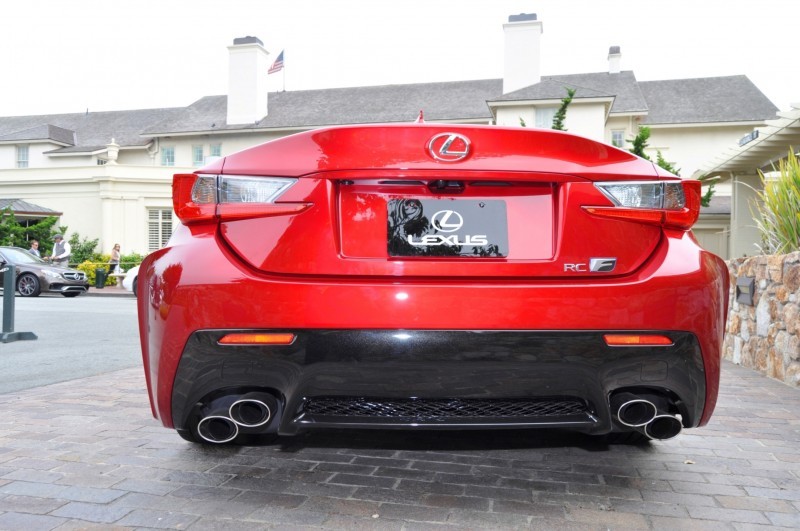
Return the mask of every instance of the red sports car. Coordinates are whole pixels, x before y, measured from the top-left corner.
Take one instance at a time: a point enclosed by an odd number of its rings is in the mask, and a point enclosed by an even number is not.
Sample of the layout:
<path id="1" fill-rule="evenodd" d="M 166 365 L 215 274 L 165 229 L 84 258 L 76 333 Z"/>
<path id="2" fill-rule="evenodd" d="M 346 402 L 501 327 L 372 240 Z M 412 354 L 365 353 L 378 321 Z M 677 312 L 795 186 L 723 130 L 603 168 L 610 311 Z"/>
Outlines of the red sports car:
<path id="1" fill-rule="evenodd" d="M 444 429 L 563 428 L 599 435 L 612 433 L 664 440 L 709 421 L 718 395 L 721 345 L 727 311 L 728 273 L 722 260 L 698 246 L 690 231 L 700 209 L 700 183 L 678 178 L 625 151 L 581 137 L 549 130 L 419 123 L 415 124 L 335 127 L 300 133 L 236 153 L 191 174 L 176 174 L 173 185 L 174 210 L 182 223 L 166 248 L 149 255 L 140 268 L 139 314 L 144 366 L 154 416 L 189 440 L 208 443 L 240 443 L 318 428 Z"/>

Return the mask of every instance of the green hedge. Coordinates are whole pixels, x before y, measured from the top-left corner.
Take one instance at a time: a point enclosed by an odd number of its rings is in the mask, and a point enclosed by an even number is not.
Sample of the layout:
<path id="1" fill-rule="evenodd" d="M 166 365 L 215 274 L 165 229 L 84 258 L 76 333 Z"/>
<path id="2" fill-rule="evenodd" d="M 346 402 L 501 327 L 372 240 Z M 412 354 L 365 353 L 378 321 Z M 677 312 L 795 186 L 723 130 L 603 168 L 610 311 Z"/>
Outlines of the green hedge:
<path id="1" fill-rule="evenodd" d="M 96 281 L 96 269 L 103 268 L 108 274 L 110 254 L 93 254 L 90 260 L 87 260 L 73 267 L 87 274 L 90 285 L 94 286 Z M 124 272 L 141 263 L 145 256 L 136 253 L 132 253 L 127 255 L 122 255 L 120 261 L 120 269 Z M 107 277 L 105 285 L 110 286 L 116 285 L 116 277 Z"/>

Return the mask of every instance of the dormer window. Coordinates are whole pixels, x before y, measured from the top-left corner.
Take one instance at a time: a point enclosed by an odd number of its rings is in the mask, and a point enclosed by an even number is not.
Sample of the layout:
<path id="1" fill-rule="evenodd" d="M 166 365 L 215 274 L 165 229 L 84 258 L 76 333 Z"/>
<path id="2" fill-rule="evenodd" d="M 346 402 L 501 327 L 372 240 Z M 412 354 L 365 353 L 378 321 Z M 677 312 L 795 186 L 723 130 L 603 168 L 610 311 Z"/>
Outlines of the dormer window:
<path id="1" fill-rule="evenodd" d="M 613 146 L 622 148 L 625 144 L 625 130 L 611 130 L 611 136 L 612 144 Z"/>
<path id="2" fill-rule="evenodd" d="M 175 149 L 172 145 L 168 147 L 162 147 L 161 152 L 161 166 L 175 166 Z"/>
<path id="3" fill-rule="evenodd" d="M 192 148 L 192 160 L 193 166 L 198 167 L 204 164 L 204 145 L 193 145 Z"/>
<path id="4" fill-rule="evenodd" d="M 553 124 L 553 120 L 558 107 L 552 106 L 554 107 L 536 107 L 535 112 L 535 127 L 540 128 L 547 129 L 551 129 Z"/>
<path id="5" fill-rule="evenodd" d="M 29 146 L 25 145 L 16 146 L 16 168 L 29 168 Z"/>

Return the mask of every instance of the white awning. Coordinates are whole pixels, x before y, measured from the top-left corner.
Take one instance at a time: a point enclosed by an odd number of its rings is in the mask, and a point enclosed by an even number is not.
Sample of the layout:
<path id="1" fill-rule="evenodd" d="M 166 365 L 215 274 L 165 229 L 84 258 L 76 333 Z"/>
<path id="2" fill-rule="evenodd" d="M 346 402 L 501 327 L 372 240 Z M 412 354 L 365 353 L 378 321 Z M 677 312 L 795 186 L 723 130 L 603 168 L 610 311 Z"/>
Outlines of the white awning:
<path id="1" fill-rule="evenodd" d="M 694 174 L 694 179 L 704 175 L 709 178 L 718 175 L 728 178 L 731 173 L 742 172 L 754 173 L 758 169 L 766 172 L 771 171 L 774 164 L 779 160 L 787 156 L 790 149 L 797 151 L 800 147 L 800 103 L 791 104 L 791 110 L 777 113 L 777 119 L 767 121 L 765 126 L 756 128 L 753 133 L 746 136 L 735 145 L 728 148 L 701 166 Z"/>

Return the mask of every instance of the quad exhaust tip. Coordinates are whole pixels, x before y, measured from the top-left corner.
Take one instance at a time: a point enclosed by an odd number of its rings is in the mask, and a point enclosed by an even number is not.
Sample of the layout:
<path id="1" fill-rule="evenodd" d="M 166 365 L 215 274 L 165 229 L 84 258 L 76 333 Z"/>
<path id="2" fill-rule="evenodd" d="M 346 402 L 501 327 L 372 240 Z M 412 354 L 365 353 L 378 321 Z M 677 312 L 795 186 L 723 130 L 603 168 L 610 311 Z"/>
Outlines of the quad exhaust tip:
<path id="1" fill-rule="evenodd" d="M 235 439 L 238 435 L 239 430 L 237 425 L 230 417 L 219 415 L 209 415 L 200 420 L 197 425 L 197 432 L 199 436 L 208 442 L 217 444 L 221 444 L 229 442 Z"/>
<path id="2" fill-rule="evenodd" d="M 678 418 L 672 415 L 666 414 L 656 416 L 650 423 L 645 426 L 644 431 L 645 435 L 652 439 L 659 440 L 667 440 L 676 437 L 682 430 L 682 424 Z"/>
<path id="3" fill-rule="evenodd" d="M 659 440 L 666 440 L 675 438 L 683 429 L 681 419 L 662 410 L 667 408 L 666 400 L 656 396 L 644 398 L 628 392 L 623 392 L 612 397 L 610 405 L 611 409 L 619 423 L 625 426 L 633 428 L 641 432 L 650 439 Z"/>
<path id="4" fill-rule="evenodd" d="M 196 431 L 199 437 L 208 442 L 216 444 L 222 444 L 234 441 L 242 429 L 249 430 L 266 426 L 273 418 L 273 412 L 277 411 L 278 405 L 274 397 L 268 393 L 252 392 L 242 395 L 228 395 L 218 398 L 208 405 L 206 411 L 211 411 L 200 419 L 196 426 Z"/>
<path id="5" fill-rule="evenodd" d="M 631 427 L 638 427 L 645 426 L 656 418 L 658 411 L 655 405 L 650 401 L 643 399 L 634 399 L 626 401 L 619 406 L 617 410 L 617 416 L 620 422 L 625 425 Z"/>
<path id="6" fill-rule="evenodd" d="M 243 427 L 253 428 L 262 426 L 268 423 L 272 415 L 270 407 L 264 401 L 254 398 L 243 397 L 232 404 L 229 409 L 229 416 L 235 423 Z"/>

